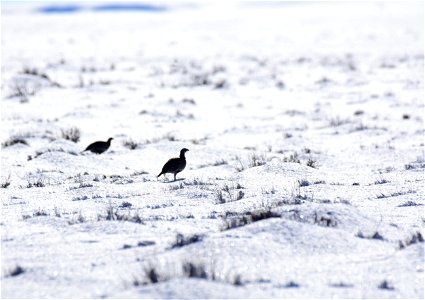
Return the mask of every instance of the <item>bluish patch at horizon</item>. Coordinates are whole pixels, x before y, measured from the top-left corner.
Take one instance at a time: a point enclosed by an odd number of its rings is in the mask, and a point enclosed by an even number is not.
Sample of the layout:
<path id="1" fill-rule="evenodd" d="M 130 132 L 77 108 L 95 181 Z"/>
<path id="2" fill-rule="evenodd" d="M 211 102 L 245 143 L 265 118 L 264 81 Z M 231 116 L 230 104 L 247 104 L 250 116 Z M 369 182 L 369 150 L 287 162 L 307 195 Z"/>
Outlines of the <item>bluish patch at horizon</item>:
<path id="1" fill-rule="evenodd" d="M 54 14 L 59 13 L 59 14 L 68 13 L 73 13 L 80 12 L 84 10 L 89 11 L 89 10 L 97 12 L 162 12 L 167 10 L 167 7 L 158 5 L 143 3 L 111 3 L 109 4 L 102 4 L 93 6 L 75 5 L 59 5 L 61 4 L 44 6 L 39 8 L 38 12 L 50 14 Z"/>
<path id="2" fill-rule="evenodd" d="M 150 4 L 136 3 L 133 3 L 129 4 L 107 4 L 95 6 L 93 9 L 95 11 L 136 11 L 155 12 L 161 12 L 167 10 L 167 8 L 163 6 L 154 5 Z"/>
<path id="3" fill-rule="evenodd" d="M 47 6 L 39 8 L 38 11 L 40 12 L 49 14 L 54 13 L 74 13 L 82 10 L 82 7 L 77 5 L 50 5 L 52 6 Z"/>

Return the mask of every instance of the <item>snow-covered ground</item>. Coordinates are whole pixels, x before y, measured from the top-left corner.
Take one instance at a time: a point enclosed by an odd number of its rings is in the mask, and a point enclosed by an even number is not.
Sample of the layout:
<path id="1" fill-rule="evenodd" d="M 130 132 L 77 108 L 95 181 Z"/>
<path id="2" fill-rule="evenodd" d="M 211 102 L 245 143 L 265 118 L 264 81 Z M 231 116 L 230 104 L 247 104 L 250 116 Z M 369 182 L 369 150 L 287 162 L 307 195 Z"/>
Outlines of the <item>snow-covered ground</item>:
<path id="1" fill-rule="evenodd" d="M 240 2 L 215 4 L 211 2 L 179 3 L 168 1 L 158 10 L 139 12 L 96 11 L 93 4 L 77 4 L 83 9 L 69 13 L 41 13 L 42 3 L 2 3 L 1 26 L 2 57 L 1 106 L 1 294 L 5 298 L 424 298 L 424 55 L 423 2 L 302 3 Z M 186 146 L 187 168 L 172 182 L 172 174 L 156 179 L 164 163 Z M 114 137 L 110 150 L 100 155 L 81 153 L 89 143 Z"/>

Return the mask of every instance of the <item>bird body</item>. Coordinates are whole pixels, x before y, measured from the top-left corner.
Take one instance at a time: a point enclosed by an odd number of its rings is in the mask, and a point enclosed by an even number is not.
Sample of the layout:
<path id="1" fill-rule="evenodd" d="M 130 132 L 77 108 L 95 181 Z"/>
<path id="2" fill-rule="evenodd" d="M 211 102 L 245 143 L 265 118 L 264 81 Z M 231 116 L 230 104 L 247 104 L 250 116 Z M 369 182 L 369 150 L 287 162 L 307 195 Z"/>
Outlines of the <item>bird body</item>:
<path id="1" fill-rule="evenodd" d="M 163 167 L 161 173 L 156 177 L 159 177 L 164 174 L 164 177 L 166 173 L 170 173 L 174 174 L 174 181 L 176 181 L 176 176 L 179 172 L 183 171 L 186 165 L 186 162 L 185 153 L 190 150 L 183 148 L 180 152 L 180 156 L 176 158 L 172 158 L 167 161 Z"/>
<path id="2" fill-rule="evenodd" d="M 109 138 L 106 142 L 104 141 L 97 141 L 89 145 L 83 152 L 88 151 L 90 151 L 97 154 L 100 154 L 108 150 L 111 144 L 111 140 L 113 140 L 113 138 Z"/>

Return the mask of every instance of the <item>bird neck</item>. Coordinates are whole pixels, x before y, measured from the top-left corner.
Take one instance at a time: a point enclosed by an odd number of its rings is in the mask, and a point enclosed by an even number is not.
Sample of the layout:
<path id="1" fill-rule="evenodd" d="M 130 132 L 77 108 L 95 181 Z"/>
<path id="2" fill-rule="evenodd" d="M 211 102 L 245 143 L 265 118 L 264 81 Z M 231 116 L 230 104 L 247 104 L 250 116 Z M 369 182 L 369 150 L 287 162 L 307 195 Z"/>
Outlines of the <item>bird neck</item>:
<path id="1" fill-rule="evenodd" d="M 180 158 L 183 159 L 185 159 L 185 153 L 183 152 L 180 153 Z"/>

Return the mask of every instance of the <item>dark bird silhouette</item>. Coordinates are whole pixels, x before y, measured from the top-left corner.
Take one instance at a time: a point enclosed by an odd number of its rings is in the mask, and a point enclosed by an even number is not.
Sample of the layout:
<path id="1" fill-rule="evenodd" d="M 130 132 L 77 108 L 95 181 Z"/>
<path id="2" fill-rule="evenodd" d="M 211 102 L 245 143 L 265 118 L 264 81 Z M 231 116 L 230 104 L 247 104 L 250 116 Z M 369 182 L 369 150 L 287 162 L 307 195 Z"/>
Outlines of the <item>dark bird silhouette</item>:
<path id="1" fill-rule="evenodd" d="M 169 159 L 165 164 L 163 167 L 161 173 L 156 177 L 159 177 L 164 174 L 164 177 L 166 173 L 173 173 L 174 175 L 174 181 L 176 181 L 176 174 L 177 174 L 185 169 L 186 163 L 185 153 L 190 150 L 186 149 L 188 148 L 182 148 L 180 152 L 180 157 L 174 158 Z"/>
<path id="2" fill-rule="evenodd" d="M 99 154 L 100 154 L 108 150 L 111 144 L 111 140 L 113 140 L 113 138 L 109 138 L 108 141 L 97 141 L 91 144 L 83 151 L 81 152 L 90 151 L 94 153 Z"/>

